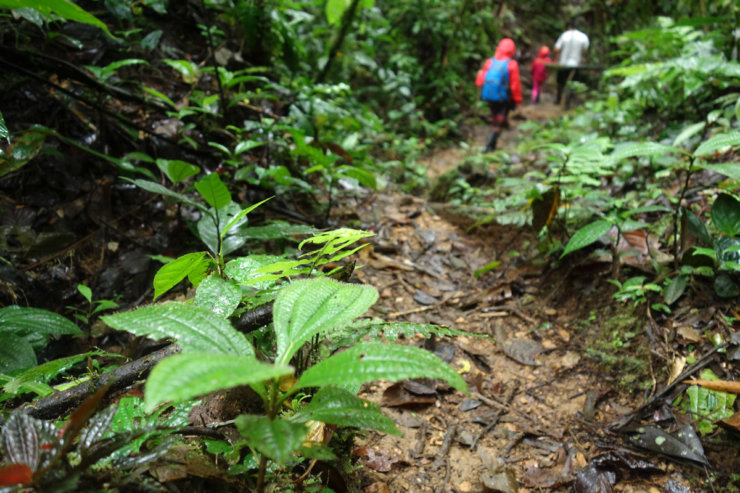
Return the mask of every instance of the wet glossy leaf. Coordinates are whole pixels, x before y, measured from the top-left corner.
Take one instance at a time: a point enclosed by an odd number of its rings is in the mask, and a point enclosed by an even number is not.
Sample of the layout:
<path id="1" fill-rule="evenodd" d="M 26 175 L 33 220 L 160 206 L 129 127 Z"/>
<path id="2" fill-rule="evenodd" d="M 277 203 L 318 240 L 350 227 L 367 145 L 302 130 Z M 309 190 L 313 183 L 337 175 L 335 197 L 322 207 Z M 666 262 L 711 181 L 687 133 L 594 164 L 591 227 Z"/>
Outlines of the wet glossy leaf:
<path id="1" fill-rule="evenodd" d="M 7 9 L 34 8 L 47 16 L 53 13 L 66 20 L 89 24 L 100 28 L 110 36 L 113 37 L 106 25 L 94 16 L 75 4 L 67 0 L 36 0 L 32 1 L 26 0 L 0 0 L 0 8 Z"/>
<path id="2" fill-rule="evenodd" d="M 353 166 L 341 166 L 336 170 L 340 174 L 355 179 L 362 185 L 369 188 L 374 189 L 377 187 L 376 177 L 373 173 L 365 169 Z"/>
<path id="3" fill-rule="evenodd" d="M 327 278 L 317 278 L 296 281 L 282 289 L 275 302 L 273 313 L 274 328 L 277 341 L 277 362 L 284 364 L 288 362 L 299 348 L 312 337 L 320 332 L 327 333 L 334 329 L 340 328 L 365 312 L 376 302 L 378 294 L 374 287 L 343 283 Z"/>
<path id="4" fill-rule="evenodd" d="M 739 181 L 740 181 L 740 163 L 734 162 L 725 162 L 727 163 L 722 163 L 707 165 L 701 166 L 706 169 Z"/>
<path id="5" fill-rule="evenodd" d="M 300 448 L 307 434 L 308 430 L 304 424 L 290 422 L 278 419 L 271 420 L 264 416 L 242 415 L 235 419 L 235 425 L 240 432 L 256 450 L 280 464 L 284 464 L 291 460 L 292 454 Z"/>
<path id="6" fill-rule="evenodd" d="M 707 460 L 702 451 L 694 450 L 692 446 L 654 426 L 645 426 L 636 429 L 630 437 L 631 441 L 642 448 L 663 454 L 673 458 L 693 461 L 705 465 L 709 465 Z"/>
<path id="7" fill-rule="evenodd" d="M 231 202 L 231 196 L 226 185 L 222 181 L 217 173 L 212 173 L 195 182 L 195 188 L 210 206 L 217 210 L 225 206 Z"/>
<path id="8" fill-rule="evenodd" d="M 197 305 L 208 309 L 220 316 L 227 318 L 234 312 L 242 298 L 242 293 L 241 289 L 234 281 L 226 280 L 216 276 L 210 276 L 202 281 L 199 285 L 196 292 L 195 301 Z"/>
<path id="9" fill-rule="evenodd" d="M 713 285 L 715 291 L 717 295 L 723 298 L 734 298 L 740 295 L 740 289 L 731 277 L 726 273 L 722 272 L 715 277 Z"/>
<path id="10" fill-rule="evenodd" d="M 740 202 L 731 195 L 723 193 L 719 195 L 712 205 L 711 212 L 712 221 L 718 229 L 729 236 L 734 236 L 740 233 Z"/>
<path id="11" fill-rule="evenodd" d="M 32 367 L 37 364 L 37 360 L 34 349 L 29 342 L 22 338 L 11 334 L 0 334 L 0 373 L 6 373 Z"/>
<path id="12" fill-rule="evenodd" d="M 280 239 L 291 240 L 296 235 L 308 235 L 316 232 L 316 229 L 310 226 L 298 224 L 291 224 L 285 221 L 274 221 L 270 223 L 262 226 L 249 227 L 242 230 L 242 236 L 248 239 Z"/>
<path id="13" fill-rule="evenodd" d="M 676 301 L 684 292 L 687 285 L 687 277 L 683 276 L 678 276 L 674 278 L 666 288 L 663 293 L 664 300 L 667 305 L 670 305 Z"/>
<path id="14" fill-rule="evenodd" d="M 683 211 L 687 218 L 689 231 L 706 246 L 709 246 L 713 244 L 712 238 L 704 222 L 690 210 L 684 208 Z"/>
<path id="15" fill-rule="evenodd" d="M 150 412 L 162 403 L 172 401 L 184 401 L 217 390 L 268 381 L 294 372 L 289 366 L 280 366 L 263 363 L 255 359 L 254 355 L 235 355 L 192 352 L 171 356 L 162 361 L 152 370 L 145 387 L 145 411 Z"/>
<path id="16" fill-rule="evenodd" d="M 705 141 L 698 147 L 694 153 L 695 156 L 710 156 L 719 151 L 729 150 L 730 147 L 740 146 L 740 130 L 727 133 L 721 133 L 713 136 L 709 139 Z"/>
<path id="17" fill-rule="evenodd" d="M 346 390 L 335 387 L 324 387 L 317 392 L 312 399 L 311 403 L 293 416 L 292 420 L 297 422 L 316 421 L 346 427 L 351 427 L 373 429 L 392 434 L 401 435 L 400 431 L 396 427 L 393 421 L 382 413 L 378 405 L 357 397 Z"/>
<path id="18" fill-rule="evenodd" d="M 197 229 L 199 237 L 214 255 L 218 255 L 219 241 L 221 238 L 221 255 L 227 255 L 241 247 L 247 241 L 241 234 L 241 228 L 247 226 L 247 219 L 244 215 L 231 225 L 229 232 L 223 235 L 223 228 L 230 223 L 230 221 L 238 215 L 241 210 L 238 204 L 232 202 L 217 210 L 211 209 L 197 222 Z"/>
<path id="19" fill-rule="evenodd" d="M 182 256 L 173 261 L 166 264 L 157 271 L 153 280 L 154 296 L 155 301 L 160 296 L 171 289 L 188 276 L 201 274 L 204 275 L 208 267 L 209 261 L 206 257 L 206 252 L 194 252 Z"/>
<path id="20" fill-rule="evenodd" d="M 561 258 L 570 253 L 588 246 L 595 242 L 611 228 L 612 224 L 611 222 L 605 219 L 601 219 L 587 225 L 578 230 L 571 238 L 561 256 Z"/>
<path id="21" fill-rule="evenodd" d="M 22 307 L 15 305 L 0 308 L 0 334 L 14 335 L 25 339 L 37 350 L 45 346 L 48 336 L 52 334 L 82 336 L 82 331 L 72 322 L 58 314 L 45 310 L 36 308 Z"/>
<path id="22" fill-rule="evenodd" d="M 230 220 L 223 228 L 221 234 L 222 239 L 233 227 L 239 227 L 243 226 L 247 223 L 245 216 L 250 212 L 259 206 L 271 199 L 273 197 L 270 197 L 250 206 L 247 207 L 241 210 L 237 213 Z"/>
<path id="23" fill-rule="evenodd" d="M 235 330 L 227 320 L 219 317 L 208 309 L 179 302 L 171 302 L 163 304 L 147 306 L 134 310 L 101 317 L 104 322 L 115 329 L 129 332 L 154 339 L 174 338 L 183 351 L 207 351 L 215 353 L 249 356 L 254 356 L 254 350 L 243 334 Z"/>
<path id="24" fill-rule="evenodd" d="M 46 138 L 46 134 L 33 128 L 24 132 L 19 136 L 15 138 L 13 142 L 4 153 L 0 153 L 0 177 L 21 168 L 37 156 L 43 147 Z"/>
<path id="25" fill-rule="evenodd" d="M 178 183 L 188 178 L 196 175 L 201 172 L 198 166 L 179 160 L 156 159 L 156 166 L 169 178 L 172 183 Z"/>
<path id="26" fill-rule="evenodd" d="M 74 365 L 90 356 L 99 356 L 97 355 L 107 354 L 99 351 L 94 351 L 86 353 L 80 354 L 47 362 L 29 369 L 16 376 L 4 385 L 3 389 L 6 393 L 13 394 L 24 392 L 33 392 L 41 396 L 51 395 L 53 391 L 46 383 L 74 366 Z"/>
<path id="27" fill-rule="evenodd" d="M 227 276 L 240 284 L 248 284 L 257 289 L 265 289 L 271 286 L 273 282 L 262 282 L 252 283 L 253 280 L 262 276 L 263 274 L 254 272 L 261 268 L 284 259 L 282 257 L 271 255 L 254 254 L 249 256 L 236 258 L 226 264 L 224 271 Z"/>
<path id="28" fill-rule="evenodd" d="M 298 388 L 333 385 L 344 386 L 364 383 L 380 379 L 396 381 L 408 378 L 417 378 L 422 377 L 443 379 L 456 389 L 467 391 L 467 387 L 461 376 L 437 357 L 424 349 L 406 346 L 377 343 L 363 343 L 338 353 L 322 361 L 305 371 L 296 384 Z"/>
<path id="29" fill-rule="evenodd" d="M 83 457 L 94 444 L 103 438 L 110 428 L 112 422 L 117 412 L 117 406 L 113 405 L 102 411 L 97 413 L 89 422 L 80 435 L 80 446 Z"/>

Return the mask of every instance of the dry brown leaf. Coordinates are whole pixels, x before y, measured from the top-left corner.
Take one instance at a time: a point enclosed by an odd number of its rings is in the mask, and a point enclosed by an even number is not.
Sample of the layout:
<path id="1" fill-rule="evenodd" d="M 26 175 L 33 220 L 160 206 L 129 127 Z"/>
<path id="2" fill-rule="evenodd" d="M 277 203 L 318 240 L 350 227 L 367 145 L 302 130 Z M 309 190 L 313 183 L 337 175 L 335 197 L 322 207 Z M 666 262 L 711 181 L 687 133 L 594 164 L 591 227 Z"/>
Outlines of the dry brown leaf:
<path id="1" fill-rule="evenodd" d="M 690 380 L 685 380 L 681 383 L 686 383 L 692 385 L 698 385 L 711 390 L 721 391 L 738 394 L 740 393 L 740 382 L 732 381 L 720 381 L 696 379 Z"/>

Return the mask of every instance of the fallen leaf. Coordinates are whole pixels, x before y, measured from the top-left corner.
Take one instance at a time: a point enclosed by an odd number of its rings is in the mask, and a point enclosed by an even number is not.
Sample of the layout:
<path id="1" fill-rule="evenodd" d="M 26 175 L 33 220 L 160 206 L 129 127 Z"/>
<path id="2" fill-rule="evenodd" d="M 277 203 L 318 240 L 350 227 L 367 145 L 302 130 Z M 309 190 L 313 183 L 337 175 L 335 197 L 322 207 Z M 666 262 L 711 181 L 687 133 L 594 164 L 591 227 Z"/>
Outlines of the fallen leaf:
<path id="1" fill-rule="evenodd" d="M 722 381 L 720 380 L 716 381 L 712 380 L 693 379 L 681 382 L 692 385 L 698 385 L 711 390 L 721 391 L 736 394 L 740 393 L 740 382 L 734 381 Z"/>

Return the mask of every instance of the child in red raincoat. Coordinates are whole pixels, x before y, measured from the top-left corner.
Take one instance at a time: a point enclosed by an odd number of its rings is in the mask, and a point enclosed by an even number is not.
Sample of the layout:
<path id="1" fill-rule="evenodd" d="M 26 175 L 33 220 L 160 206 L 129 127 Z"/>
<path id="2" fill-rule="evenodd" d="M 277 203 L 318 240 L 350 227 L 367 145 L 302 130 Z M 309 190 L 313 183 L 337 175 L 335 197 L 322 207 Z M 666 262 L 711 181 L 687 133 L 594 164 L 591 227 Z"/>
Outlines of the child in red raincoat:
<path id="1" fill-rule="evenodd" d="M 534 104 L 538 103 L 542 85 L 545 81 L 547 77 L 547 69 L 546 64 L 552 63 L 552 60 L 549 58 L 550 50 L 547 46 L 542 46 L 539 51 L 537 58 L 534 59 L 531 66 L 531 70 L 533 85 L 531 96 L 531 103 Z"/>
<path id="2" fill-rule="evenodd" d="M 491 127 L 492 131 L 488 139 L 485 150 L 490 151 L 495 149 L 500 132 L 507 124 L 508 112 L 521 104 L 522 100 L 521 84 L 518 63 L 515 59 L 516 49 L 514 41 L 509 38 L 503 38 L 498 45 L 494 57 L 487 59 L 483 67 L 478 73 L 476 79 L 476 86 L 483 87 L 486 80 L 486 74 L 495 61 L 506 61 L 507 98 L 501 101 L 495 101 L 487 100 L 488 105 L 491 112 Z"/>

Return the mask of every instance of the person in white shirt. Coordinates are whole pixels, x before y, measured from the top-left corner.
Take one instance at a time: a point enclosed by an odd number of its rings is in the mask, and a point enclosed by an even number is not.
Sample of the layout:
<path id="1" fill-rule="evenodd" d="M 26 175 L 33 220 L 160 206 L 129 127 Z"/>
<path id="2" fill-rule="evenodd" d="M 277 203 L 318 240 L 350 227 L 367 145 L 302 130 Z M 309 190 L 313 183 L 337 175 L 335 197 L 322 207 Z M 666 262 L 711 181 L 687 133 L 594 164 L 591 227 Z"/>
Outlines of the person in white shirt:
<path id="1" fill-rule="evenodd" d="M 581 63 L 589 47 L 589 39 L 587 35 L 575 27 L 575 20 L 568 23 L 568 29 L 560 35 L 555 44 L 555 55 L 559 64 L 565 68 L 559 68 L 557 74 L 557 89 L 556 104 L 560 104 L 564 89 L 569 79 L 575 79 L 578 73 L 577 68 Z M 570 92 L 566 98 L 566 109 L 570 105 Z"/>

